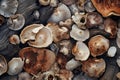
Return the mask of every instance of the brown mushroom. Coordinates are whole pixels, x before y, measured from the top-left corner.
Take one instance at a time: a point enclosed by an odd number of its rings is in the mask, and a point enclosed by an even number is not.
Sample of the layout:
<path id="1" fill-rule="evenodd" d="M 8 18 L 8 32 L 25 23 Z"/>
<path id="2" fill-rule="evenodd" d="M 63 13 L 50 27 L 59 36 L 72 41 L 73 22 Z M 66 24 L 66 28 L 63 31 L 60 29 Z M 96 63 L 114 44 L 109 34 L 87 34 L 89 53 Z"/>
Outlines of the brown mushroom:
<path id="1" fill-rule="evenodd" d="M 49 70 L 54 63 L 55 61 L 56 56 L 55 55 L 53 52 L 47 49 L 41 49 L 30 47 L 25 47 L 27 48 L 23 48 L 19 53 L 19 56 L 25 61 L 24 66 L 25 71 L 31 74 L 36 74 L 41 71 L 42 72 Z"/>
<path id="2" fill-rule="evenodd" d="M 119 15 L 120 17 L 120 0 L 91 0 L 94 6 L 97 10 L 99 12 L 105 17 L 112 15 Z"/>
<path id="3" fill-rule="evenodd" d="M 86 73 L 91 77 L 100 77 L 103 73 L 104 72 L 106 67 L 106 63 L 105 63 L 104 59 L 98 59 L 95 58 L 91 59 L 86 60 L 88 61 L 82 62 L 82 71 Z"/>
<path id="4" fill-rule="evenodd" d="M 5 22 L 5 18 L 1 15 L 0 16 L 0 26 Z"/>
<path id="5" fill-rule="evenodd" d="M 103 54 L 108 50 L 109 46 L 109 40 L 104 37 L 105 36 L 99 35 L 95 35 L 97 36 L 92 37 L 88 43 L 88 46 L 90 50 L 92 56 L 95 57 Z"/>

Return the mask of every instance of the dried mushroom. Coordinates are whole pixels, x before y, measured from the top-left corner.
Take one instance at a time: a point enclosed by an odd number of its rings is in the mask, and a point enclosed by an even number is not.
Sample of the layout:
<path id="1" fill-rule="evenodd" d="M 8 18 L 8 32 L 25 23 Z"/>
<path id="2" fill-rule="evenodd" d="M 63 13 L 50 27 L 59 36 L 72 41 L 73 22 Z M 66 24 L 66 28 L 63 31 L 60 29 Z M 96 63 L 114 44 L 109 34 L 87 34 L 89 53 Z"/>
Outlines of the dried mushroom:
<path id="1" fill-rule="evenodd" d="M 24 48 L 19 52 L 19 56 L 23 59 L 24 59 L 24 63 L 25 61 L 24 66 L 25 71 L 31 74 L 37 74 L 39 72 L 43 72 L 49 70 L 54 63 L 55 61 L 55 57 L 56 59 L 55 53 L 54 53 L 51 51 L 47 49 L 40 49 L 31 47 L 28 47 Z"/>
<path id="2" fill-rule="evenodd" d="M 49 5 L 50 1 L 51 0 L 39 0 L 39 2 L 40 4 L 45 6 L 48 5 Z"/>
<path id="3" fill-rule="evenodd" d="M 20 39 L 18 35 L 16 34 L 12 34 L 14 35 L 10 36 L 9 41 L 10 43 L 15 45 L 20 43 Z"/>
<path id="4" fill-rule="evenodd" d="M 100 13 L 105 17 L 112 15 L 120 15 L 120 0 L 91 0 L 93 4 L 99 13 Z"/>

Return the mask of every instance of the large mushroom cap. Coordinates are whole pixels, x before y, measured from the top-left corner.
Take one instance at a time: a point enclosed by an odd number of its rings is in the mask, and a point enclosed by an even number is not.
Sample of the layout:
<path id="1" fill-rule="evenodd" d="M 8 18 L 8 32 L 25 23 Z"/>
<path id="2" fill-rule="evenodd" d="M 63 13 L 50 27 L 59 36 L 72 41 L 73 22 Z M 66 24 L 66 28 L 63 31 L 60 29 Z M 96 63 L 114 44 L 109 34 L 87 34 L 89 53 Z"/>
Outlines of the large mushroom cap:
<path id="1" fill-rule="evenodd" d="M 97 10 L 99 12 L 105 17 L 112 15 L 119 15 L 120 17 L 120 0 L 91 0 L 93 4 Z"/>
<path id="2" fill-rule="evenodd" d="M 55 55 L 53 52 L 47 49 L 41 49 L 30 47 L 25 47 L 27 48 L 23 48 L 19 53 L 19 56 L 23 59 L 25 60 L 24 67 L 25 71 L 32 74 L 36 74 L 41 71 L 41 72 L 49 70 L 54 63 L 55 61 L 56 56 Z"/>
<path id="3" fill-rule="evenodd" d="M 15 13 L 17 10 L 18 5 L 18 1 L 16 0 L 0 0 L 0 14 L 6 17 L 10 17 L 11 15 L 15 14 Z"/>

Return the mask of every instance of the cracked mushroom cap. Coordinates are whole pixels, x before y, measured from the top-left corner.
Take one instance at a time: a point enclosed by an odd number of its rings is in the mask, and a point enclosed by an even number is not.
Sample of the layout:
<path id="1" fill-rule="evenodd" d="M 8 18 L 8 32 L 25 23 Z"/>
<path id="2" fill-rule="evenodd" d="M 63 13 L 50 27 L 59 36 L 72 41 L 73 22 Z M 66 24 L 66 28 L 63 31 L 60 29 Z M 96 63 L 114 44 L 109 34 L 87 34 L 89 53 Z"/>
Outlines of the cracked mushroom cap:
<path id="1" fill-rule="evenodd" d="M 22 31 L 20 35 L 21 42 L 24 44 L 25 43 L 29 40 L 35 40 L 35 36 L 39 30 L 43 28 L 44 26 L 41 24 L 31 24 L 33 25 L 26 26 Z"/>
<path id="2" fill-rule="evenodd" d="M 16 0 L 0 0 L 0 14 L 6 17 L 10 17 L 10 16 L 15 14 L 17 10 L 18 5 L 18 1 Z"/>
<path id="3" fill-rule="evenodd" d="M 100 13 L 105 17 L 112 15 L 116 15 L 120 16 L 120 0 L 91 0 L 94 6 L 97 10 L 99 13 Z"/>
<path id="4" fill-rule="evenodd" d="M 36 74 L 41 71 L 42 72 L 49 70 L 54 63 L 56 58 L 55 53 L 54 53 L 51 51 L 47 49 L 41 49 L 30 47 L 25 47 L 27 48 L 23 48 L 19 53 L 19 55 L 23 60 L 24 58 L 25 64 L 24 62 L 24 67 L 25 71 L 31 74 Z"/>

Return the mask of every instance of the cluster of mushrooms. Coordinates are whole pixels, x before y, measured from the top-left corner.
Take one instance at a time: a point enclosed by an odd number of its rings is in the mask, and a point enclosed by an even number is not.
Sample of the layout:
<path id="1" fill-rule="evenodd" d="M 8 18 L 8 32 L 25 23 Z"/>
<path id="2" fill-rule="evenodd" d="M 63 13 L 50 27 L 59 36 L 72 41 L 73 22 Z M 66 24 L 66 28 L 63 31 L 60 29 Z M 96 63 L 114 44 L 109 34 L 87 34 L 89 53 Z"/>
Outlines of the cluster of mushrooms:
<path id="1" fill-rule="evenodd" d="M 120 0 L 0 0 L 0 80 L 119 80 L 120 78 L 120 69 L 119 71 L 120 65 Z"/>

